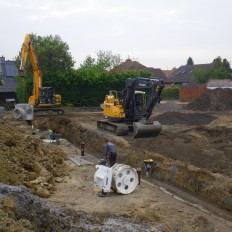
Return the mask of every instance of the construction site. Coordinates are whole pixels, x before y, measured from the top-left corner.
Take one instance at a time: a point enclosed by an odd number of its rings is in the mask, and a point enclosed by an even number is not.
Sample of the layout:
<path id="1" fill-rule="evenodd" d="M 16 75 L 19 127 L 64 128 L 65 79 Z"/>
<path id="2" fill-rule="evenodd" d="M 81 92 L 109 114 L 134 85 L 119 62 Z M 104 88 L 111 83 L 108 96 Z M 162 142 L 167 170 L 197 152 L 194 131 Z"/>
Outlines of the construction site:
<path id="1" fill-rule="evenodd" d="M 232 231 L 232 157 L 232 109 L 231 98 L 232 90 L 206 90 L 201 96 L 191 103 L 183 104 L 177 101 L 164 101 L 154 107 L 151 119 L 161 123 L 162 129 L 157 136 L 134 138 L 131 131 L 126 135 L 118 136 L 110 132 L 97 128 L 97 121 L 103 119 L 103 112 L 101 108 L 66 108 L 63 115 L 35 117 L 30 126 L 25 120 L 15 120 L 12 111 L 5 111 L 5 115 L 2 119 L 0 139 L 0 177 L 1 181 L 0 194 L 0 231 L 146 231 L 165 232 L 169 231 L 226 232 Z M 102 198 L 97 195 L 101 189 L 94 184 L 94 177 L 99 159 L 105 158 L 104 147 L 105 139 L 112 141 L 117 147 L 117 164 L 129 165 L 138 174 L 138 181 L 130 194 L 123 194 L 111 189 L 107 197 Z M 60 135 L 58 143 L 49 141 L 48 136 L 49 128 Z M 152 167 L 148 175 L 143 165 L 146 159 L 152 160 Z"/>

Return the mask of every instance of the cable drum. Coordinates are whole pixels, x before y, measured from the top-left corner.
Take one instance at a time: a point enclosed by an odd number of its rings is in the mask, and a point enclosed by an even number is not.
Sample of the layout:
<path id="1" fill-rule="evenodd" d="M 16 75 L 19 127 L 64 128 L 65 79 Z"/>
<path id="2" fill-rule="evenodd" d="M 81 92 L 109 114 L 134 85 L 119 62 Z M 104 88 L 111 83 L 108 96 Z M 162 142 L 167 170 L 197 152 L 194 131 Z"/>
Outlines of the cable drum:
<path id="1" fill-rule="evenodd" d="M 129 194 L 133 192 L 137 186 L 138 184 L 138 175 L 136 170 L 128 165 L 122 164 L 116 164 L 111 168 L 113 169 L 112 184 L 111 188 L 116 192 L 118 193 L 125 194 Z"/>

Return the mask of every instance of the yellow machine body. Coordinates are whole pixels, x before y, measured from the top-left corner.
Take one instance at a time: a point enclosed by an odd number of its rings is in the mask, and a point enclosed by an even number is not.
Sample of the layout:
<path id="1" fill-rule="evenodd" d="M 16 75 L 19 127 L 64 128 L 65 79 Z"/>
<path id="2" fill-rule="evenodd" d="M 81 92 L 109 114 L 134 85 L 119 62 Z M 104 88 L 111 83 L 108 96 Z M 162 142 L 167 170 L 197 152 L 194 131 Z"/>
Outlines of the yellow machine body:
<path id="1" fill-rule="evenodd" d="M 116 119 L 121 119 L 125 118 L 125 114 L 123 106 L 121 100 L 120 102 L 117 96 L 117 91 L 110 91 L 110 94 L 105 97 L 104 104 L 104 113 L 103 111 L 104 116 L 109 118 Z"/>

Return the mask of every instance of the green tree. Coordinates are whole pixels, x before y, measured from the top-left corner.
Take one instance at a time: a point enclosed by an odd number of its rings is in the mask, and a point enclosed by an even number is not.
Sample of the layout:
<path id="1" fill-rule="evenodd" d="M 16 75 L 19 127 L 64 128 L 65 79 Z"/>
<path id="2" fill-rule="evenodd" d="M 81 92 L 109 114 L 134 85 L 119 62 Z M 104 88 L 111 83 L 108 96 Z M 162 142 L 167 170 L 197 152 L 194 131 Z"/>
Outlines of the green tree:
<path id="1" fill-rule="evenodd" d="M 108 70 L 110 70 L 116 66 L 120 65 L 122 62 L 122 60 L 119 54 L 114 54 L 110 51 L 105 51 L 99 50 L 97 53 L 97 65 L 103 69 L 110 71 Z"/>
<path id="2" fill-rule="evenodd" d="M 228 59 L 223 59 L 219 56 L 213 60 L 213 68 L 210 70 L 194 70 L 193 73 L 194 79 L 199 83 L 205 83 L 210 79 L 232 79 L 232 70 L 230 66 L 230 63 L 226 60 Z"/>
<path id="3" fill-rule="evenodd" d="M 69 47 L 67 43 L 63 41 L 62 41 L 61 37 L 57 35 L 53 36 L 51 35 L 43 37 L 39 36 L 35 34 L 31 34 L 31 40 L 37 56 L 40 65 L 43 73 L 43 78 L 45 82 L 50 80 L 53 79 L 55 74 L 64 72 L 73 68 L 74 64 L 75 63 L 71 54 L 69 51 Z"/>
<path id="4" fill-rule="evenodd" d="M 187 65 L 193 65 L 194 63 L 192 58 L 190 56 L 187 61 Z"/>
<path id="5" fill-rule="evenodd" d="M 80 76 L 89 81 L 91 81 L 94 79 L 99 78 L 105 75 L 108 71 L 109 70 L 116 65 L 120 64 L 121 60 L 120 55 L 116 54 L 117 55 L 111 54 L 113 53 L 109 51 L 103 52 L 105 51 L 98 51 L 97 53 L 97 57 L 96 59 L 91 57 L 90 55 L 87 56 L 83 63 L 84 64 L 81 64 L 79 69 L 78 70 Z"/>

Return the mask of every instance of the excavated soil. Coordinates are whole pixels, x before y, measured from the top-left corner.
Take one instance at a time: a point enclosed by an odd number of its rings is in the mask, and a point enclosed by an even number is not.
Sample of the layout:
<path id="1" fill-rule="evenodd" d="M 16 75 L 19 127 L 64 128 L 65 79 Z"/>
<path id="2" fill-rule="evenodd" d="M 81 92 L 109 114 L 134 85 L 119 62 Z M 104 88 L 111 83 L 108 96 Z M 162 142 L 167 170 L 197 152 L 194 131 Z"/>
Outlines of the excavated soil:
<path id="1" fill-rule="evenodd" d="M 33 128 L 23 122 L 15 121 L 10 115 L 4 124 L 0 124 L 0 178 L 0 207 L 1 222 L 0 231 L 161 231 L 231 231 L 231 224 L 203 211 L 199 213 L 187 205 L 175 201 L 172 194 L 168 197 L 145 182 L 154 183 L 157 179 L 190 192 L 196 196 L 213 205 L 222 208 L 227 216 L 219 213 L 222 218 L 230 218 L 232 209 L 232 156 L 232 112 L 195 112 L 183 110 L 178 105 L 178 111 L 168 111 L 161 105 L 156 110 L 152 119 L 160 121 L 163 127 L 159 136 L 151 138 L 141 138 L 135 139 L 130 135 L 122 137 L 117 137 L 108 132 L 97 130 L 96 121 L 102 118 L 102 112 L 98 111 L 84 112 L 79 111 L 67 113 L 63 116 L 41 117 L 33 121 Z M 118 162 L 128 164 L 136 168 L 142 168 L 144 177 L 143 160 L 150 157 L 155 161 L 152 175 L 137 188 L 133 194 L 123 196 L 112 192 L 108 198 L 98 198 L 93 183 L 93 176 L 98 158 L 104 156 L 103 149 L 105 138 L 109 138 L 118 146 Z M 62 141 L 60 145 L 45 143 L 41 140 L 47 136 L 44 131 L 50 128 L 59 133 L 72 144 Z M 85 142 L 85 159 L 94 165 L 76 166 L 69 158 L 80 153 L 81 142 Z"/>
<path id="2" fill-rule="evenodd" d="M 201 95 L 192 102 L 188 104 L 188 105 L 184 108 L 189 110 L 204 111 L 223 111 L 232 110 L 232 100 L 231 96 L 232 94 L 232 89 L 226 89 L 216 88 L 218 89 L 211 90 L 207 90 Z"/>
<path id="3" fill-rule="evenodd" d="M 56 178 L 66 175 L 64 162 L 67 158 L 67 154 L 63 152 L 55 147 L 43 144 L 40 138 L 36 138 L 33 134 L 36 134 L 36 130 L 31 132 L 31 136 L 23 133 L 24 131 L 22 128 L 20 133 L 20 131 L 8 124 L 0 124 L 0 128 L 1 132 L 0 137 L 0 176 L 1 182 L 11 185 L 25 185 L 30 188 L 32 192 L 40 196 L 49 197 L 50 192 L 54 191 L 54 185 Z"/>
<path id="4" fill-rule="evenodd" d="M 204 168 L 212 172 L 219 173 L 232 177 L 232 172 L 231 168 L 232 160 L 231 153 L 232 155 L 232 129 L 220 125 L 220 124 L 210 127 L 210 123 L 213 123 L 217 119 L 216 115 L 193 113 L 167 112 L 156 117 L 155 119 L 161 122 L 164 128 L 160 135 L 155 138 L 137 139 L 127 138 L 130 143 L 136 148 L 158 153 L 176 160 L 180 160 L 186 163 L 191 164 L 197 167 Z M 225 120 L 230 120 L 232 115 L 230 113 Z"/>
<path id="5" fill-rule="evenodd" d="M 40 121 L 37 126 L 41 125 L 46 128 L 57 128 L 68 140 L 79 146 L 81 142 L 85 142 L 87 148 L 97 157 L 103 156 L 103 152 L 102 148 L 106 137 L 108 137 L 117 145 L 119 153 L 117 161 L 126 163 L 135 167 L 143 168 L 143 160 L 147 158 L 154 158 L 155 164 L 153 176 L 161 180 L 167 181 L 196 194 L 204 199 L 232 212 L 232 173 L 231 169 L 232 161 L 231 157 L 232 151 L 232 143 L 231 128 L 224 126 L 231 122 L 231 112 L 225 114 L 217 113 L 208 114 L 202 113 L 184 112 L 177 112 L 170 112 L 158 113 L 152 117 L 155 121 L 159 119 L 163 125 L 163 129 L 159 136 L 151 138 L 141 138 L 135 139 L 130 135 L 123 137 L 118 137 L 104 131 L 99 131 L 96 127 L 96 121 L 102 118 L 101 112 L 95 112 L 88 113 L 82 112 L 70 114 L 59 118 L 50 118 L 50 120 Z"/>

